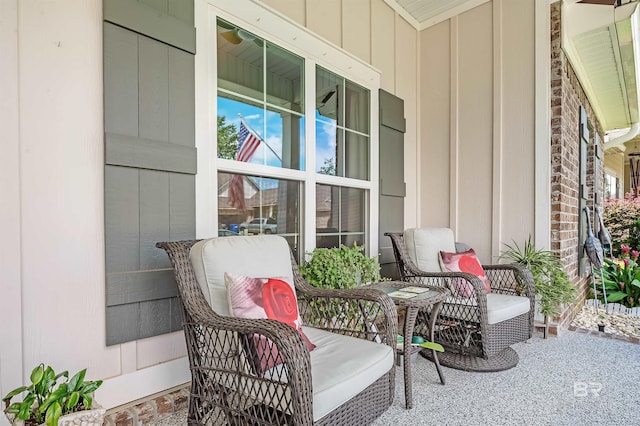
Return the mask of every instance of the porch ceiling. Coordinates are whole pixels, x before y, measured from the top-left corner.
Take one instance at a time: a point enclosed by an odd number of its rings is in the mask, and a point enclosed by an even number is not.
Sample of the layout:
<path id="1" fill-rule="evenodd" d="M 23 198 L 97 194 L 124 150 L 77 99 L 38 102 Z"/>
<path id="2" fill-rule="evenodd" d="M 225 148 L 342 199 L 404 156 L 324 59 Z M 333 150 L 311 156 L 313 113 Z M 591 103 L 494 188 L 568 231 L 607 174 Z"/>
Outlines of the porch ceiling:
<path id="1" fill-rule="evenodd" d="M 592 0 L 564 0 L 562 6 L 562 47 L 570 61 L 604 130 L 627 128 L 640 121 L 638 85 L 640 54 L 640 10 L 637 0 L 623 0 L 607 4 L 597 4 Z"/>

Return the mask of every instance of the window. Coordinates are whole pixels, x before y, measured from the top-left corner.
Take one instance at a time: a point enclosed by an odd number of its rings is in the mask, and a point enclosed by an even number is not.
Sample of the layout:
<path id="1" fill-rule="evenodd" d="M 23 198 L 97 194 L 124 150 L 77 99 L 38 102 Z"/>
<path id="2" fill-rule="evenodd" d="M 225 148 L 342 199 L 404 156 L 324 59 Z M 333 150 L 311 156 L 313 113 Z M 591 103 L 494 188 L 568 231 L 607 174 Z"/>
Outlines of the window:
<path id="1" fill-rule="evenodd" d="M 299 49 L 294 52 L 271 41 L 257 29 L 249 30 L 231 18 L 225 19 L 218 17 L 216 21 L 216 64 L 217 74 L 216 97 L 217 132 L 215 169 L 217 173 L 217 220 L 219 235 L 231 237 L 238 235 L 276 234 L 285 236 L 297 257 L 317 246 L 329 247 L 341 244 L 368 245 L 371 226 L 369 220 L 374 186 L 372 176 L 371 88 L 318 63 L 310 54 Z"/>
<path id="2" fill-rule="evenodd" d="M 621 198 L 620 183 L 619 179 L 615 176 L 605 172 L 604 193 L 605 198 Z"/>

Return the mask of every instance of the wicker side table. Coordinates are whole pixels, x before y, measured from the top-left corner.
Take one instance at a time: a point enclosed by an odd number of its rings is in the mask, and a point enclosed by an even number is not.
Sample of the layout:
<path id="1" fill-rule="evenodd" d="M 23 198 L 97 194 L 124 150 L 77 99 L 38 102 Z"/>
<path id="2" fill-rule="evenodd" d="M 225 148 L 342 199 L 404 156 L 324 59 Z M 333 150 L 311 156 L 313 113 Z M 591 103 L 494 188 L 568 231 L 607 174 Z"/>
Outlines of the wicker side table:
<path id="1" fill-rule="evenodd" d="M 419 310 L 425 308 L 432 306 L 429 327 L 429 340 L 434 341 L 434 328 L 438 313 L 443 302 L 450 294 L 449 290 L 445 288 L 429 287 L 413 283 L 398 281 L 386 281 L 368 285 L 368 287 L 379 289 L 390 295 L 395 305 L 406 309 L 406 313 L 403 330 L 404 342 L 402 350 L 398 350 L 398 354 L 403 354 L 404 358 L 403 363 L 405 391 L 405 400 L 406 408 L 410 410 L 413 406 L 412 395 L 411 364 L 411 356 L 413 352 L 423 350 L 422 348 L 411 346 L 416 318 Z M 427 290 L 412 297 L 406 298 L 394 297 L 392 293 L 407 287 L 419 287 Z M 437 370 L 441 383 L 445 384 L 444 376 L 441 369 L 436 351 L 432 349 L 433 360 Z"/>

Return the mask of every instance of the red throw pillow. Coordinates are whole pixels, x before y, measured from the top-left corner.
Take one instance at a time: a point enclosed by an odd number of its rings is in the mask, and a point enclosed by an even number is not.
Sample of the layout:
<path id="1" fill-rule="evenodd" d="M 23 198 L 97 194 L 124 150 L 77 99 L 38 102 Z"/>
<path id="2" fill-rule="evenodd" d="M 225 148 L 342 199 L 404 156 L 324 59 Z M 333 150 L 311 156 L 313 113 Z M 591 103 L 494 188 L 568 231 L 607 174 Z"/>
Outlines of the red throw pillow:
<path id="1" fill-rule="evenodd" d="M 225 273 L 225 282 L 228 293 L 230 311 L 232 316 L 243 318 L 264 319 L 268 318 L 284 322 L 298 331 L 309 351 L 316 347 L 303 332 L 301 328 L 302 322 L 298 311 L 296 295 L 292 285 L 280 278 L 253 278 L 237 274 Z M 273 342 L 263 336 L 254 335 L 254 346 L 256 358 L 256 368 L 260 374 L 283 362 Z"/>
<path id="2" fill-rule="evenodd" d="M 482 266 L 473 249 L 467 251 L 458 253 L 452 253 L 440 251 L 440 258 L 443 271 L 456 272 L 464 272 L 476 275 L 484 284 L 486 292 L 490 293 L 491 290 L 489 281 Z M 458 279 L 453 282 L 458 297 L 471 297 L 473 293 L 473 287 L 471 283 L 463 279 Z"/>

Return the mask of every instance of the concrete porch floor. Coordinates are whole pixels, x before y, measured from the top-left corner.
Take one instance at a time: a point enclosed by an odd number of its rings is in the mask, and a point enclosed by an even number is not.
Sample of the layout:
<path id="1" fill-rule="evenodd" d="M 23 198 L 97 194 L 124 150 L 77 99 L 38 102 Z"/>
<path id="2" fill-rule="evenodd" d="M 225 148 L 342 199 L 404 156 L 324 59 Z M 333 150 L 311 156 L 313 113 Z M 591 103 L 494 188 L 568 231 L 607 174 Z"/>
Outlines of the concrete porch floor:
<path id="1" fill-rule="evenodd" d="M 640 370 L 636 367 L 640 358 L 640 345 L 628 341 L 591 334 L 578 331 L 563 331 L 560 335 L 542 339 L 538 334 L 528 343 L 520 343 L 513 346 L 520 356 L 520 365 L 510 370 L 494 373 L 475 373 L 443 368 L 447 383 L 442 387 L 432 363 L 419 356 L 414 366 L 413 386 L 414 408 L 408 411 L 404 407 L 404 389 L 401 369 L 397 371 L 395 400 L 391 408 L 375 422 L 374 426 L 406 424 L 419 425 L 602 425 L 637 424 L 640 420 L 634 407 L 640 406 L 640 393 L 636 391 L 640 378 Z M 153 423 L 157 426 L 186 426 L 186 409 Z"/>

